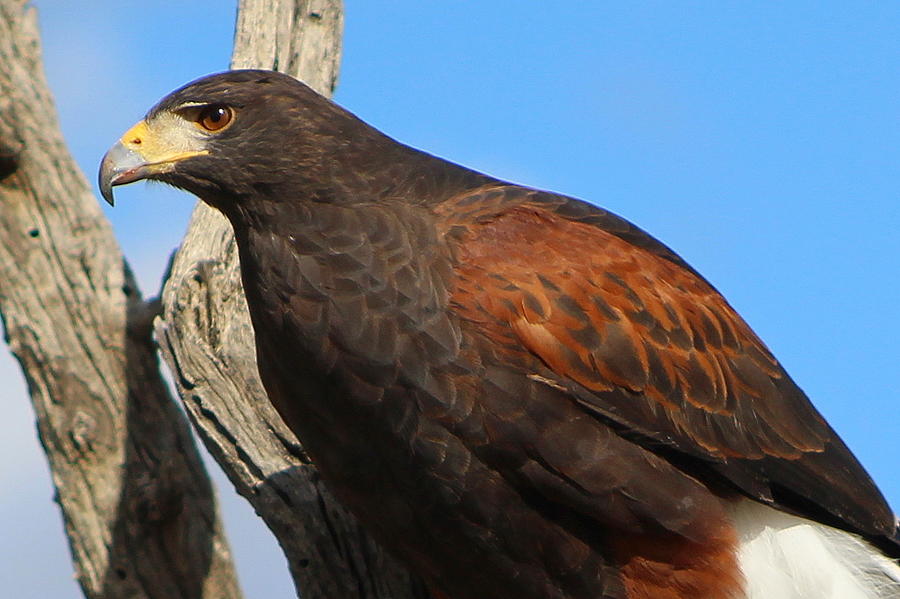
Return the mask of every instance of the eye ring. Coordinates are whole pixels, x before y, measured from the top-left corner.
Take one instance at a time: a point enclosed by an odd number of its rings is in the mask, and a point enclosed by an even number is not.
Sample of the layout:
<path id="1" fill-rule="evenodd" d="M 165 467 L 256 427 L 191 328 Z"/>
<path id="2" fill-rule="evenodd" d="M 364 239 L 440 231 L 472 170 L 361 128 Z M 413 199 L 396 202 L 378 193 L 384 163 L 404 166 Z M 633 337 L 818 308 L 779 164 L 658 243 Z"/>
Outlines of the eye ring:
<path id="1" fill-rule="evenodd" d="M 209 132 L 218 132 L 229 126 L 234 121 L 234 111 L 231 107 L 220 104 L 215 104 L 204 107 L 198 114 L 194 124 L 202 129 Z"/>

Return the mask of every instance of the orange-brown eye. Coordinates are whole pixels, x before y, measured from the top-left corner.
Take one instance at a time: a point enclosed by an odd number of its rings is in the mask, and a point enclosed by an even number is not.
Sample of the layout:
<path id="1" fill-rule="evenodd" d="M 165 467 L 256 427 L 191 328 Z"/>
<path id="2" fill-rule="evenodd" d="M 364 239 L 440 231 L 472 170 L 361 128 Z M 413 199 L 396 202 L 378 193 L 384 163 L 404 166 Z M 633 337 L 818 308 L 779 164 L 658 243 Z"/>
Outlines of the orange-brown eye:
<path id="1" fill-rule="evenodd" d="M 233 111 L 230 107 L 221 105 L 211 105 L 203 109 L 199 114 L 196 122 L 199 126 L 208 131 L 213 132 L 221 130 L 227 126 L 232 122 L 234 115 Z"/>

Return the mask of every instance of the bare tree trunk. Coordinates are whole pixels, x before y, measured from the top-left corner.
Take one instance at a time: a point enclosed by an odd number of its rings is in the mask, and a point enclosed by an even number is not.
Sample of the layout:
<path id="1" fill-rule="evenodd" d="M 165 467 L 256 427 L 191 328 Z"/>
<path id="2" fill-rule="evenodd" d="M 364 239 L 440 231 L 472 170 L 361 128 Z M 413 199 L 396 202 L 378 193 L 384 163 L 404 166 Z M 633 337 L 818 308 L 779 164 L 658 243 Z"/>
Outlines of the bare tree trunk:
<path id="1" fill-rule="evenodd" d="M 48 457 L 80 585 L 88 598 L 240 598 L 230 554 L 217 515 L 212 489 L 183 416 L 168 393 L 160 374 L 151 332 L 153 307 L 144 303 L 99 206 L 64 145 L 42 69 L 35 11 L 22 0 L 0 0 L 0 308 L 9 344 L 25 372 L 37 417 L 39 434 Z"/>
<path id="2" fill-rule="evenodd" d="M 80 582 L 87 598 L 238 598 L 240 594 L 210 487 L 184 418 L 171 400 L 160 377 L 150 324 L 159 307 L 144 303 L 88 185 L 66 151 L 42 72 L 35 14 L 23 0 L 0 0 L 0 307 L 7 338 L 26 375 Z M 299 445 L 268 404 L 256 373 L 253 334 L 239 282 L 237 259 L 229 228 L 223 219 L 200 204 L 167 286 L 165 318 L 157 321 L 157 331 L 189 413 L 201 436 L 242 494 L 248 498 L 279 539 L 303 598 L 390 598 L 425 597 L 423 587 L 383 553 L 323 488 Z M 239 14 L 233 67 L 272 67 L 303 78 L 323 94 L 334 89 L 339 59 L 342 10 L 339 0 L 245 0 Z"/>
<path id="3" fill-rule="evenodd" d="M 239 276 L 238 258 L 230 226 L 221 215 L 201 203 L 195 210 L 187 236 L 176 258 L 163 295 L 164 314 L 155 324 L 162 352 L 173 373 L 188 413 L 201 438 L 243 496 L 250 501 L 278 539 L 288 559 L 298 592 L 306 599 L 403 599 L 427 596 L 420 583 L 383 553 L 322 485 L 299 444 L 267 400 L 257 372 L 254 337 Z M 337 78 L 343 15 L 340 0 L 246 0 L 240 3 L 232 68 L 272 68 L 299 78 L 324 95 L 331 95 Z"/>

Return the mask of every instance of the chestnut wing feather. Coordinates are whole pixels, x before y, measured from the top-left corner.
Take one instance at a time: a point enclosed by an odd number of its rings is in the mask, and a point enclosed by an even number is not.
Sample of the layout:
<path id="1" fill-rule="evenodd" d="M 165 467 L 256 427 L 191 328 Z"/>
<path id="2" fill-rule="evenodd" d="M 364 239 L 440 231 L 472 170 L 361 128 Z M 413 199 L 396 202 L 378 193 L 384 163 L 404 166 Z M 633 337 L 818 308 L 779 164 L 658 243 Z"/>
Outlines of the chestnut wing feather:
<path id="1" fill-rule="evenodd" d="M 451 301 L 454 311 L 500 353 L 533 376 L 566 390 L 583 409 L 613 426 L 622 436 L 655 452 L 707 482 L 725 481 L 751 497 L 853 531 L 873 536 L 892 535 L 895 525 L 890 509 L 865 471 L 753 331 L 714 288 L 667 247 L 623 219 L 574 199 L 514 186 L 482 189 L 447 201 L 436 210 L 455 254 L 455 287 Z"/>

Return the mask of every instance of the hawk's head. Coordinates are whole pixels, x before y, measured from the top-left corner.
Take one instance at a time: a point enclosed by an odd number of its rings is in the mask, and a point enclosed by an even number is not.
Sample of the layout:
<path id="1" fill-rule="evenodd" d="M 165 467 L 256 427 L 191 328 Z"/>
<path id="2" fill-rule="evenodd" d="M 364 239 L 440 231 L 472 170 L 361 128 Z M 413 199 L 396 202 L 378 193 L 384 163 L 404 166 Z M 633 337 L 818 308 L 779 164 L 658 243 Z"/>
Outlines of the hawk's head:
<path id="1" fill-rule="evenodd" d="M 113 205 L 113 186 L 144 179 L 161 181 L 191 192 L 226 212 L 229 205 L 261 194 L 276 197 L 289 197 L 285 185 L 295 185 L 328 165 L 330 157 L 341 151 L 348 128 L 356 133 L 361 122 L 294 78 L 272 71 L 236 70 L 201 78 L 166 96 L 138 123 L 126 132 L 104 157 L 99 174 L 99 185 L 104 198 Z"/>

